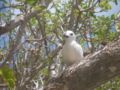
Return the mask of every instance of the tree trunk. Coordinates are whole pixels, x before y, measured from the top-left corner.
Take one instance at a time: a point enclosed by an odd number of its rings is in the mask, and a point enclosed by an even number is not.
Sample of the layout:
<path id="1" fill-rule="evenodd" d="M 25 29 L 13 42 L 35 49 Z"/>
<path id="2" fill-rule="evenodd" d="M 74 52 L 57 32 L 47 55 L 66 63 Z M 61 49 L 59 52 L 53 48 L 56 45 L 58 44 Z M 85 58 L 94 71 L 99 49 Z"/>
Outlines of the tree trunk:
<path id="1" fill-rule="evenodd" d="M 55 78 L 50 80 L 48 84 L 45 86 L 44 90 L 92 90 L 98 86 L 99 86 L 109 80 L 115 77 L 116 76 L 120 75 L 120 40 L 117 41 L 112 43 L 111 43 L 106 46 L 101 50 L 90 55 L 86 57 L 85 58 L 83 61 L 73 65 L 69 67 L 65 70 L 64 70 L 63 74 L 58 77 Z"/>

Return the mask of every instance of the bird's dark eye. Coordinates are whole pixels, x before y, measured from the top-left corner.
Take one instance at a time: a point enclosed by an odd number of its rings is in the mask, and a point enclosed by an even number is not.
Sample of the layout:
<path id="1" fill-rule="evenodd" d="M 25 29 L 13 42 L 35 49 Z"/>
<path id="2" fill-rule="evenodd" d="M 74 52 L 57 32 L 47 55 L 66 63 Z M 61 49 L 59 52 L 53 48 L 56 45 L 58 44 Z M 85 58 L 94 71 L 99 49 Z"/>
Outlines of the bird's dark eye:
<path id="1" fill-rule="evenodd" d="M 69 34 L 72 36 L 73 34 L 74 33 Z"/>

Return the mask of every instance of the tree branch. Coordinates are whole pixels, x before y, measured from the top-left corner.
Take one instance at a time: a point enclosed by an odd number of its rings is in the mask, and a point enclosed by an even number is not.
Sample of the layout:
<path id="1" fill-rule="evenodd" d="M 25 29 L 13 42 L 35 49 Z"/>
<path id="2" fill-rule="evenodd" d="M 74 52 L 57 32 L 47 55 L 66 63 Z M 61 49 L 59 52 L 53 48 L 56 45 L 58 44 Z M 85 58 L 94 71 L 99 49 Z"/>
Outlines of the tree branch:
<path id="1" fill-rule="evenodd" d="M 72 66 L 67 68 L 63 73 L 63 74 L 58 77 L 57 77 L 53 79 L 45 86 L 44 90 L 92 90 L 98 86 L 115 77 L 116 76 L 120 75 L 120 40 L 117 41 L 109 44 L 105 47 L 105 48 L 97 52 L 86 57 L 85 56 L 85 60 L 82 61 L 77 64 L 72 65 Z"/>
<path id="2" fill-rule="evenodd" d="M 29 13 L 23 17 L 23 18 L 16 21 L 17 20 L 12 20 L 4 26 L 0 26 L 0 36 L 3 34 L 8 32 L 12 30 L 18 26 L 22 23 L 24 22 L 24 23 L 28 22 L 31 18 L 35 16 L 41 12 L 41 10 L 36 10 L 34 11 L 30 13 Z M 44 7 L 48 7 L 49 5 L 52 1 L 52 0 L 47 1 L 47 2 L 44 0 L 42 0 L 41 3 L 42 6 Z"/>
<path id="3" fill-rule="evenodd" d="M 30 13 L 29 13 L 22 18 L 24 19 L 20 19 L 16 21 L 17 20 L 12 20 L 7 24 L 4 26 L 0 26 L 0 35 L 1 35 L 8 32 L 12 30 L 18 26 L 23 22 L 25 23 L 29 20 L 31 20 L 29 19 L 35 16 L 35 15 L 41 12 L 41 10 L 37 10 L 35 11 L 34 11 Z"/>

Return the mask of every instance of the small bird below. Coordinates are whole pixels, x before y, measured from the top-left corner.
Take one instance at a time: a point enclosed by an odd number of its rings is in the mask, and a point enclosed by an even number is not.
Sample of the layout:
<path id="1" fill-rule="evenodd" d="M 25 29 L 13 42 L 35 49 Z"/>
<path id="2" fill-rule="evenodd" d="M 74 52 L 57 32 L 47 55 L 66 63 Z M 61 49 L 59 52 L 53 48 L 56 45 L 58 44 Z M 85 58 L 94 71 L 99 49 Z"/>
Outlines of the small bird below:
<path id="1" fill-rule="evenodd" d="M 62 53 L 63 59 L 66 65 L 69 66 L 77 62 L 78 62 L 83 59 L 83 51 L 81 45 L 76 42 L 76 36 L 73 31 L 67 30 L 69 31 L 64 32 L 63 37 L 64 35 L 65 44 L 63 46 Z"/>

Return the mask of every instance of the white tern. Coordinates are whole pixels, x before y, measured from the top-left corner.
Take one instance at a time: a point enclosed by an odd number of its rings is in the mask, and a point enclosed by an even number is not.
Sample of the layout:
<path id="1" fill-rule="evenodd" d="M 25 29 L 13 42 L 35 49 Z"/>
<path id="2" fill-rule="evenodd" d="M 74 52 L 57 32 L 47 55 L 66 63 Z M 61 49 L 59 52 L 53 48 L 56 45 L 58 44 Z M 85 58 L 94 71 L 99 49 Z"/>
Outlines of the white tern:
<path id="1" fill-rule="evenodd" d="M 76 40 L 76 36 L 73 31 L 67 30 L 69 31 L 64 32 L 63 35 L 65 40 L 65 44 L 63 46 L 62 53 L 63 59 L 66 65 L 69 66 L 75 63 L 76 62 L 77 62 L 83 59 L 83 50 L 80 44 L 78 44 Z"/>

